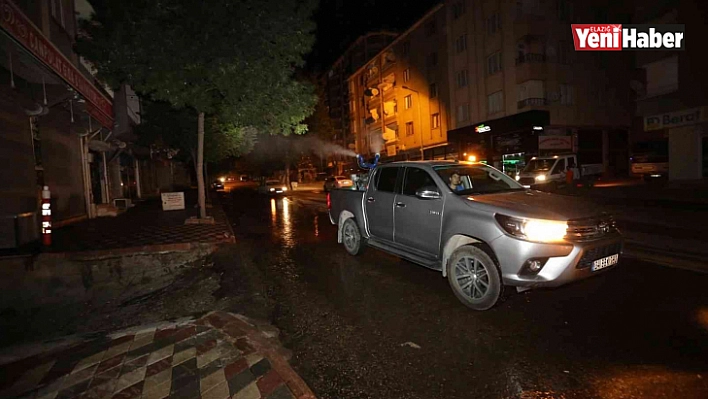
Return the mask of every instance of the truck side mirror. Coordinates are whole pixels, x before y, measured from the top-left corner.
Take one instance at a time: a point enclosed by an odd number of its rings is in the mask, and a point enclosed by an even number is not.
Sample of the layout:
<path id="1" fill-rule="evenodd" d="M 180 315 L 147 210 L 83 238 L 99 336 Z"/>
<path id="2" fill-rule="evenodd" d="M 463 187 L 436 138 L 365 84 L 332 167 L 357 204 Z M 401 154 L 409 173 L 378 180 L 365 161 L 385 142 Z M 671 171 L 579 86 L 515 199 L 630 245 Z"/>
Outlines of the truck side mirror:
<path id="1" fill-rule="evenodd" d="M 430 187 L 424 187 L 416 192 L 416 196 L 419 198 L 428 200 L 433 199 L 439 199 L 441 198 L 441 194 L 435 189 Z"/>

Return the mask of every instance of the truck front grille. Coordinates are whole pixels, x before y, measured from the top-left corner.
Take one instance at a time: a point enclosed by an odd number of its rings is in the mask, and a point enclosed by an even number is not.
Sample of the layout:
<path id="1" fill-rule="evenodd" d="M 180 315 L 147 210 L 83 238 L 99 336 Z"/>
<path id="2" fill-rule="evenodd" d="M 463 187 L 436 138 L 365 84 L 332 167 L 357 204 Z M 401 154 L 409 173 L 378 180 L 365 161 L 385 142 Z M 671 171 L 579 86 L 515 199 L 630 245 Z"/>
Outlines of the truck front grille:
<path id="1" fill-rule="evenodd" d="M 590 241 L 602 238 L 609 235 L 617 233 L 617 229 L 615 219 L 610 215 L 602 215 L 598 217 L 572 220 L 568 221 L 568 227 L 566 237 L 567 240 L 577 242 Z"/>
<path id="2" fill-rule="evenodd" d="M 622 253 L 622 243 L 617 243 L 609 245 L 590 249 L 585 251 L 581 259 L 576 267 L 577 269 L 581 269 L 590 267 L 595 260 L 601 259 L 613 255 Z"/>

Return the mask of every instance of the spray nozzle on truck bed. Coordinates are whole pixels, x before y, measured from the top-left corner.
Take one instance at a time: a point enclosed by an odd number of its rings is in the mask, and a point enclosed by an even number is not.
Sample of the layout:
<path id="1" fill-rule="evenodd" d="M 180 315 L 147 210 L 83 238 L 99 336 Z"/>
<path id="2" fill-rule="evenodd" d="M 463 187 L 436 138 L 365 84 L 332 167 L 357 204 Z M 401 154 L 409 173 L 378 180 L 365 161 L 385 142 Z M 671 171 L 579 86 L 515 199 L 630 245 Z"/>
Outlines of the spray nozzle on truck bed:
<path id="1" fill-rule="evenodd" d="M 380 154 L 376 153 L 375 157 L 373 158 L 372 162 L 366 162 L 363 156 L 359 154 L 356 155 L 359 167 L 363 169 L 373 169 L 378 163 L 380 158 Z"/>

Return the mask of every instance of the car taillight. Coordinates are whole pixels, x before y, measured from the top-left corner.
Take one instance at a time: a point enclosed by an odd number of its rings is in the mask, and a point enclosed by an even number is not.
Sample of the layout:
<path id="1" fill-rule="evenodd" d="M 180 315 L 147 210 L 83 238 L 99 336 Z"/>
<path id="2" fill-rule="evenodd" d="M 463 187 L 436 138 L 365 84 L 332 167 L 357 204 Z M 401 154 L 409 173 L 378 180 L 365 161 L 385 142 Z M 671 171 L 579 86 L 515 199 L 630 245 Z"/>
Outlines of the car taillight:
<path id="1" fill-rule="evenodd" d="M 331 210 L 331 198 L 330 193 L 327 193 L 327 206 L 328 210 Z"/>

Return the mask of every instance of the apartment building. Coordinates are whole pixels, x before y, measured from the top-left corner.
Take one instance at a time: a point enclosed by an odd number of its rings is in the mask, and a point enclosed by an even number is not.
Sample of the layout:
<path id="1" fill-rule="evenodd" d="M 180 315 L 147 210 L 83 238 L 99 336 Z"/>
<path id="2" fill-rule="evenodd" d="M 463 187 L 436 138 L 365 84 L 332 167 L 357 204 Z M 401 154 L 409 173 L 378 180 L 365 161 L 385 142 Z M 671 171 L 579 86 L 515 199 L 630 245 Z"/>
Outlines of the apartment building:
<path id="1" fill-rule="evenodd" d="M 445 151 L 447 157 L 465 158 L 472 157 L 489 163 L 511 174 L 520 169 L 531 156 L 562 152 L 579 152 L 581 162 L 603 163 L 607 172 L 625 175 L 629 170 L 628 144 L 632 113 L 632 96 L 628 87 L 631 59 L 625 52 L 575 52 L 570 23 L 629 22 L 623 10 L 601 1 L 586 2 L 562 0 L 545 1 L 533 0 L 446 0 L 448 64 L 448 83 L 450 91 L 451 130 L 448 134 L 449 144 Z"/>
<path id="2" fill-rule="evenodd" d="M 686 51 L 636 52 L 634 60 L 638 73 L 630 84 L 636 95 L 636 119 L 632 136 L 634 162 L 655 164 L 668 163 L 669 179 L 674 180 L 690 180 L 708 177 L 708 90 L 708 76 L 705 72 L 706 59 L 703 41 L 708 35 L 705 18 L 708 6 L 704 1 L 684 0 L 679 2 L 661 1 L 649 4 L 637 4 L 634 14 L 633 24 L 685 24 Z"/>
<path id="3" fill-rule="evenodd" d="M 356 138 L 356 151 L 361 154 L 381 154 L 384 160 L 433 158 L 437 148 L 447 144 L 447 133 L 449 122 L 449 96 L 447 79 L 448 67 L 446 16 L 444 5 L 438 4 L 365 65 L 353 73 L 349 79 L 351 131 Z"/>
<path id="4" fill-rule="evenodd" d="M 329 115 L 335 132 L 335 142 L 347 148 L 353 149 L 355 140 L 350 133 L 350 116 L 349 97 L 350 97 L 348 80 L 352 73 L 363 66 L 384 48 L 390 44 L 399 34 L 387 31 L 370 32 L 360 37 L 348 47 L 326 72 L 323 78 L 325 89 L 325 104 L 328 108 Z"/>

